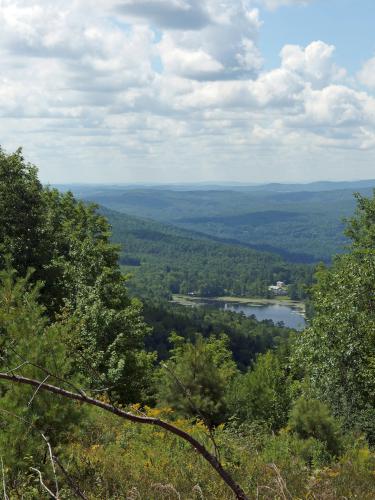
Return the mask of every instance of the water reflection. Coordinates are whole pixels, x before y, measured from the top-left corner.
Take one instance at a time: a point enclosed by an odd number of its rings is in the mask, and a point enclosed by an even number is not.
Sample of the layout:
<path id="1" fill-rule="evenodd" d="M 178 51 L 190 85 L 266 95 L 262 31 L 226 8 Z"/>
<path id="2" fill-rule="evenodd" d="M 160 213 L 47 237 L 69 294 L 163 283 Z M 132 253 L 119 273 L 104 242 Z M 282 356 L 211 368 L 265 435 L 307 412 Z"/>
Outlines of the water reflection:
<path id="1" fill-rule="evenodd" d="M 269 319 L 273 321 L 275 324 L 281 322 L 286 326 L 300 331 L 304 329 L 306 325 L 305 319 L 300 310 L 289 305 L 277 304 L 253 304 L 231 303 L 215 301 L 207 301 L 204 305 L 244 314 L 249 317 L 253 315 L 260 321 Z"/>

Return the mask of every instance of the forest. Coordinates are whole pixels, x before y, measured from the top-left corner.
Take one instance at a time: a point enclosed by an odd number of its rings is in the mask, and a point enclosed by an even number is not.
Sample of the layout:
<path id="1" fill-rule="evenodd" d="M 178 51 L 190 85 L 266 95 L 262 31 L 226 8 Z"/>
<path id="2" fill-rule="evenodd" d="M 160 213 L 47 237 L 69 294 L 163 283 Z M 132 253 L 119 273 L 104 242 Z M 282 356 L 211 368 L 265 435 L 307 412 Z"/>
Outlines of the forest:
<path id="1" fill-rule="evenodd" d="M 131 276 L 128 285 L 131 293 L 139 297 L 171 299 L 172 294 L 183 294 L 194 293 L 199 296 L 210 297 L 223 295 L 255 297 L 270 297 L 268 286 L 280 280 L 290 284 L 290 294 L 293 299 L 306 299 L 306 286 L 312 283 L 313 265 L 289 263 L 276 254 L 254 250 L 237 245 L 226 244 L 209 238 L 201 234 L 181 229 L 149 220 L 123 214 L 101 207 L 100 211 L 110 222 L 113 234 L 112 241 L 119 244 L 121 249 L 120 261 L 123 271 Z"/>
<path id="2" fill-rule="evenodd" d="M 25 160 L 21 149 L 9 154 L 0 150 L 0 469 L 3 497 L 7 499 L 243 499 L 374 499 L 375 483 L 375 192 L 353 197 L 353 211 L 345 223 L 346 252 L 336 255 L 330 263 L 315 265 L 313 280 L 310 266 L 289 263 L 280 256 L 218 241 L 175 228 L 111 212 L 53 188 L 42 186 L 36 167 Z M 302 332 L 224 311 L 189 309 L 171 305 L 166 299 L 175 287 L 215 287 L 234 293 L 263 293 L 266 281 L 283 276 L 302 285 L 312 304 L 308 327 Z M 139 275 L 128 270 L 142 268 Z"/>
<path id="3" fill-rule="evenodd" d="M 129 188 L 118 186 L 72 187 L 73 191 L 82 199 L 92 201 L 122 213 L 148 218 L 200 233 L 228 243 L 236 243 L 255 250 L 271 252 L 292 263 L 316 263 L 320 261 L 329 263 L 333 255 L 343 252 L 348 241 L 344 234 L 344 218 L 350 217 L 356 207 L 353 193 L 358 191 L 364 196 L 371 196 L 374 182 L 369 181 L 360 183 L 318 183 L 310 185 L 290 186 L 266 185 L 257 187 L 215 187 L 204 189 L 160 187 Z"/>

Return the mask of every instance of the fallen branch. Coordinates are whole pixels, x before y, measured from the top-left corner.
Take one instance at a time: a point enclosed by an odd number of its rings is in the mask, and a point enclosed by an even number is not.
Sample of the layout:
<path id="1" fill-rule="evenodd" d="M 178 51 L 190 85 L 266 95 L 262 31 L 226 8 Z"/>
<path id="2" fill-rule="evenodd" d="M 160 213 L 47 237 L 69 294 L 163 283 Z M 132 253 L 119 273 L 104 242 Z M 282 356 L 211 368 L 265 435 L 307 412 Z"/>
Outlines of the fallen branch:
<path id="1" fill-rule="evenodd" d="M 241 487 L 237 484 L 229 473 L 222 466 L 215 456 L 208 451 L 203 445 L 188 433 L 167 422 L 156 418 L 144 416 L 138 416 L 109 404 L 90 397 L 86 395 L 75 393 L 53 385 L 47 384 L 42 381 L 32 379 L 12 374 L 0 372 L 0 379 L 6 380 L 14 383 L 18 383 L 27 385 L 62 396 L 69 399 L 78 401 L 96 406 L 121 418 L 132 422 L 160 427 L 169 432 L 181 438 L 190 444 L 216 471 L 227 485 L 234 493 L 239 500 L 248 500 L 247 496 Z"/>

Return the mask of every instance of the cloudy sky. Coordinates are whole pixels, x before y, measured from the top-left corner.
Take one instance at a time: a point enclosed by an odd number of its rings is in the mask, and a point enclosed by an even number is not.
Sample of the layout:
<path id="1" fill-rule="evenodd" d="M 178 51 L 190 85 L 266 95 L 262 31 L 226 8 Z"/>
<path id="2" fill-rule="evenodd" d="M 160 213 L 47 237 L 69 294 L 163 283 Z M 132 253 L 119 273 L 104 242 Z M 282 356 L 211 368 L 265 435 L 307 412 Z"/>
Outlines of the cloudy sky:
<path id="1" fill-rule="evenodd" d="M 22 145 L 26 157 L 39 166 L 42 180 L 46 182 L 151 182 L 236 181 L 250 182 L 293 181 L 375 178 L 375 1 L 370 0 L 0 0 L 0 144 L 8 152 Z"/>

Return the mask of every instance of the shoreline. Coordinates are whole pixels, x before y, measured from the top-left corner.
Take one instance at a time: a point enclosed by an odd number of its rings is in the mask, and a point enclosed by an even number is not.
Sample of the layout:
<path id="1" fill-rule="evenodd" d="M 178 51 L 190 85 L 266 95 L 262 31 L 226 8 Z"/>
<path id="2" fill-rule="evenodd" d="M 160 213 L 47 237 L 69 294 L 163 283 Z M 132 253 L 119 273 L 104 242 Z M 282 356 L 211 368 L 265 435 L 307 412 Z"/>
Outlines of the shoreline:
<path id="1" fill-rule="evenodd" d="M 292 300 L 287 298 L 278 298 L 268 299 L 264 298 L 244 297 L 223 296 L 215 297 L 209 297 L 193 296 L 178 294 L 172 294 L 173 298 L 171 302 L 189 306 L 198 305 L 207 302 L 221 302 L 241 304 L 257 307 L 260 307 L 268 305 L 283 305 L 295 309 L 304 314 L 306 310 L 304 302 Z"/>

